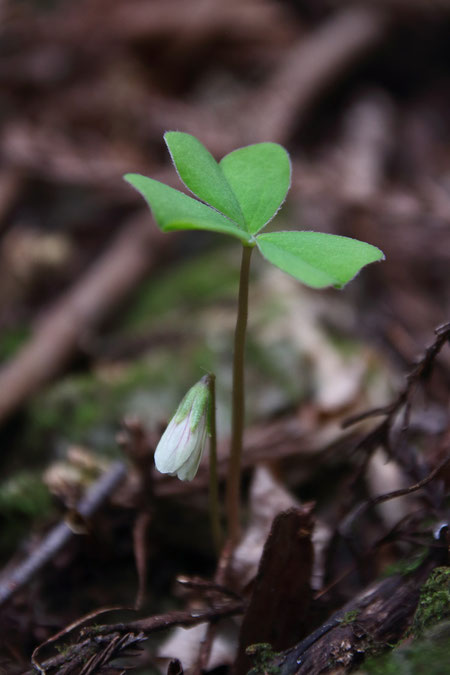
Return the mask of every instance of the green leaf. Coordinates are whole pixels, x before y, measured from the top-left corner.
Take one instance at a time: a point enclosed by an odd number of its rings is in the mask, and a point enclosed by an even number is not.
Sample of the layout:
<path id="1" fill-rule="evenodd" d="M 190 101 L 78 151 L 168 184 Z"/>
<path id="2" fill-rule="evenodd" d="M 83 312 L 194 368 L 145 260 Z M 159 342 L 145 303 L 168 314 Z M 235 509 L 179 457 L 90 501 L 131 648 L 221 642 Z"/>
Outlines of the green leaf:
<path id="1" fill-rule="evenodd" d="M 166 132 L 164 138 L 179 176 L 188 189 L 203 201 L 212 206 L 239 224 L 245 229 L 244 217 L 238 202 L 219 165 L 211 154 L 198 139 L 189 134 L 181 132 Z"/>
<path id="2" fill-rule="evenodd" d="M 256 239 L 261 253 L 267 260 L 305 284 L 314 288 L 323 288 L 329 286 L 340 288 L 352 279 L 367 264 L 384 259 L 384 255 L 381 250 L 369 244 L 351 238 L 328 234 L 305 231 L 284 231 L 264 234 L 259 235 Z"/>
<path id="3" fill-rule="evenodd" d="M 251 234 L 257 233 L 272 219 L 282 204 L 290 187 L 291 167 L 288 152 L 281 146 L 274 143 L 259 143 L 235 150 L 227 155 L 221 160 L 220 165 L 227 180 L 237 198 L 244 216 L 247 229 Z"/>
<path id="4" fill-rule="evenodd" d="M 197 229 L 213 231 L 230 235 L 238 238 L 244 243 L 248 243 L 251 239 L 251 235 L 239 228 L 238 225 L 208 206 L 156 180 L 137 174 L 125 174 L 124 179 L 140 192 L 150 207 L 157 223 L 162 231 L 184 230 Z"/>

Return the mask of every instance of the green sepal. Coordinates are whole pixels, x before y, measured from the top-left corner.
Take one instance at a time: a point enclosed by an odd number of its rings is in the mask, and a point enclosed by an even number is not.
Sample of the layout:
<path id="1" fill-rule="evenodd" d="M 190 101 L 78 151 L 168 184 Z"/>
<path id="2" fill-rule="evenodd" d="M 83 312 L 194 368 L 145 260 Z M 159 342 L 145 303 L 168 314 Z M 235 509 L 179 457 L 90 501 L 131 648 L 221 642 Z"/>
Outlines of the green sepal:
<path id="1" fill-rule="evenodd" d="M 195 431 L 203 415 L 207 414 L 210 396 L 208 386 L 202 379 L 192 387 L 189 390 L 179 405 L 175 414 L 173 417 L 175 423 L 179 425 L 190 413 L 190 427 L 191 431 Z"/>

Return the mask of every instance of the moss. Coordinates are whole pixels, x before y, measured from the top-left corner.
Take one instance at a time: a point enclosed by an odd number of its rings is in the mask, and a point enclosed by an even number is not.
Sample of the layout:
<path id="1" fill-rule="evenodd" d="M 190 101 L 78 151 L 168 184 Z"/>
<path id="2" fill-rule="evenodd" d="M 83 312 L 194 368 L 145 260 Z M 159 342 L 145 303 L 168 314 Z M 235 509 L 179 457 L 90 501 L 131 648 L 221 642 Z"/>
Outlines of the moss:
<path id="1" fill-rule="evenodd" d="M 85 444 L 95 447 L 98 452 L 111 456 L 117 451 L 115 437 L 120 420 L 129 414 L 138 415 L 148 428 L 157 428 L 171 416 L 188 389 L 208 370 L 216 373 L 217 379 L 218 419 L 219 433 L 228 427 L 230 414 L 231 331 L 229 335 L 207 335 L 206 340 L 188 339 L 178 346 L 176 359 L 171 346 L 160 345 L 134 362 L 115 362 L 88 373 L 71 375 L 51 386 L 30 403 L 28 410 L 27 436 L 23 444 L 30 448 L 61 446 L 61 442 Z M 289 362 L 295 361 L 295 353 L 284 344 L 266 351 L 260 345 L 250 344 L 248 356 L 248 372 L 249 390 L 253 393 L 248 398 L 248 419 L 252 420 L 276 408 L 284 407 L 301 395 L 295 369 L 288 367 Z"/>
<path id="2" fill-rule="evenodd" d="M 412 626 L 406 635 L 414 640 L 409 644 L 400 646 L 381 657 L 368 659 L 364 666 L 364 672 L 374 675 L 445 675 L 449 672 L 450 654 L 450 567 L 439 567 L 434 570 L 421 589 L 419 602 L 414 617 Z"/>
<path id="3" fill-rule="evenodd" d="M 359 612 L 359 610 L 354 609 L 356 610 L 351 610 L 347 612 L 346 613 L 343 617 L 340 622 L 341 626 L 346 626 L 355 622 L 357 619 Z"/>
<path id="4" fill-rule="evenodd" d="M 245 651 L 247 655 L 253 659 L 254 664 L 253 668 L 249 671 L 248 675 L 277 675 L 280 671 L 279 666 L 275 665 L 274 662 L 277 658 L 278 654 L 272 650 L 270 643 L 257 643 L 247 647 Z"/>
<path id="5" fill-rule="evenodd" d="M 16 514 L 28 517 L 32 517 L 36 515 L 48 515 L 51 505 L 51 498 L 47 489 L 39 476 L 25 471 L 4 482 L 0 486 L 0 511 L 3 516 L 11 514 Z"/>
<path id="6" fill-rule="evenodd" d="M 92 428 L 113 421 L 113 416 L 117 409 L 114 403 L 114 388 L 105 387 L 94 378 L 79 376 L 66 379 L 50 389 L 32 403 L 29 410 L 29 437 L 35 440 L 39 439 L 42 443 L 47 434 L 54 438 L 62 437 L 72 442 L 87 443 Z"/>
<path id="7" fill-rule="evenodd" d="M 30 403 L 25 445 L 31 450 L 37 447 L 60 447 L 61 443 L 79 443 L 94 446 L 99 452 L 111 456 L 117 452 L 115 437 L 120 420 L 127 414 L 139 415 L 147 427 L 157 427 L 169 418 L 186 392 L 205 370 L 213 370 L 219 376 L 224 368 L 228 373 L 230 366 L 229 358 L 232 331 L 221 340 L 221 335 L 214 334 L 208 339 L 197 339 L 196 335 L 204 332 L 198 324 L 214 325 L 214 317 L 197 312 L 200 304 L 210 306 L 215 299 L 229 295 L 234 304 L 238 281 L 239 258 L 230 246 L 222 250 L 209 253 L 175 267 L 143 285 L 116 332 L 116 338 L 120 341 L 122 335 L 130 336 L 149 327 L 163 335 L 184 326 L 175 359 L 172 344 L 158 344 L 132 362 L 124 361 L 105 365 L 93 372 L 72 375 L 50 387 Z M 227 379 L 221 378 L 226 388 Z"/>
<path id="8" fill-rule="evenodd" d="M 112 454 L 116 446 L 115 436 L 119 422 L 127 414 L 131 412 L 139 413 L 151 411 L 154 404 L 154 415 L 149 421 L 155 422 L 159 414 L 164 418 L 166 406 L 170 413 L 178 401 L 175 397 L 173 404 L 167 394 L 168 378 L 175 379 L 175 360 L 166 355 L 155 352 L 153 361 L 144 359 L 138 362 L 115 365 L 90 374 L 67 377 L 49 389 L 31 403 L 29 409 L 28 442 L 35 444 L 49 437 L 55 440 L 62 438 L 71 443 L 92 443 L 101 453 Z M 140 392 L 146 400 L 146 405 L 136 400 Z M 144 421 L 148 422 L 149 415 L 145 414 Z M 164 405 L 169 398 L 168 406 Z M 174 390 L 169 387 L 169 392 Z"/>
<path id="9" fill-rule="evenodd" d="M 55 644 L 54 648 L 57 653 L 64 656 L 70 653 L 70 650 L 72 646 L 70 643 L 62 643 L 61 645 L 59 644 Z"/>
<path id="10" fill-rule="evenodd" d="M 411 629 L 411 633 L 416 637 L 422 635 L 425 630 L 446 619 L 450 619 L 450 567 L 437 567 L 432 573 L 421 589 L 420 597 Z"/>
<path id="11" fill-rule="evenodd" d="M 430 632 L 423 639 L 416 641 L 409 645 L 397 648 L 382 657 L 368 659 L 364 665 L 363 672 L 373 675 L 448 675 L 450 659 L 450 625 L 441 624 L 442 628 L 440 636 Z"/>

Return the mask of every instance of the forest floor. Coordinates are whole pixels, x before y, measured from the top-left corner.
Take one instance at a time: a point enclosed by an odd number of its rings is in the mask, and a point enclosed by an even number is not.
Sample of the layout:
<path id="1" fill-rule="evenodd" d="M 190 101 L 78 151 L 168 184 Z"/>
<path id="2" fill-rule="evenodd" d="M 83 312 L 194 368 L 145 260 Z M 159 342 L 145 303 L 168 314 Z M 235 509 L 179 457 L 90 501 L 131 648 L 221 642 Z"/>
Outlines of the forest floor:
<path id="1" fill-rule="evenodd" d="M 449 487 L 450 467 L 450 3 L 445 0 L 358 2 L 318 0 L 78 0 L 7 0 L 1 4 L 0 79 L 0 441 L 0 673 L 90 674 L 248 672 L 296 675 L 345 672 L 445 675 L 450 657 Z M 120 177 L 136 171 L 181 188 L 162 141 L 166 129 L 186 131 L 199 138 L 218 159 L 237 147 L 268 140 L 283 144 L 292 156 L 292 186 L 276 227 L 315 230 L 359 238 L 383 249 L 387 260 L 367 268 L 344 291 L 312 291 L 255 257 L 252 269 L 246 375 L 247 385 L 242 538 L 237 548 L 214 552 L 208 523 L 208 457 L 191 483 L 157 473 L 152 463 L 155 445 L 182 396 L 207 370 L 216 373 L 221 495 L 224 490 L 229 442 L 232 351 L 240 252 L 217 234 L 161 234 L 139 198 Z"/>

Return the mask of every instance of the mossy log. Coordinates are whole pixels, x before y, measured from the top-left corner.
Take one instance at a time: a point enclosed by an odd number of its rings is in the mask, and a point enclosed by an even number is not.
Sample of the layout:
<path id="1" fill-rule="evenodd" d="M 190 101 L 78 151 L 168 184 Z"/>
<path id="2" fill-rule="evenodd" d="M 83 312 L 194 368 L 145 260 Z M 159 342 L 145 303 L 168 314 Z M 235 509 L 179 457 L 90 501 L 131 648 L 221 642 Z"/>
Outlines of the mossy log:
<path id="1" fill-rule="evenodd" d="M 411 624 L 418 604 L 422 585 L 439 562 L 429 557 L 415 572 L 405 575 L 398 574 L 384 579 L 370 586 L 349 602 L 306 638 L 294 646 L 273 656 L 271 665 L 279 675 L 312 675 L 329 672 L 344 673 L 354 669 L 367 657 L 382 653 L 401 639 Z"/>

